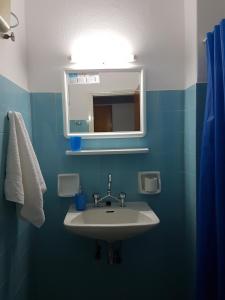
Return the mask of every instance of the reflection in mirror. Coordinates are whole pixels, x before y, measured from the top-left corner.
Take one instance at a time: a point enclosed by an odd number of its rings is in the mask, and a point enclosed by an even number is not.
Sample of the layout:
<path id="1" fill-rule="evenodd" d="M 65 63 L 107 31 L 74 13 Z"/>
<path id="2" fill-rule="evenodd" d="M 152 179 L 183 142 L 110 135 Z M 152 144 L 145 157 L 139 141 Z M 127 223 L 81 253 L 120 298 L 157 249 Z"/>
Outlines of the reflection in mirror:
<path id="1" fill-rule="evenodd" d="M 94 120 L 94 132 L 105 132 L 128 131 L 136 131 L 140 130 L 140 94 L 138 90 L 134 93 L 127 94 L 121 95 L 97 96 L 93 96 Z"/>
<path id="2" fill-rule="evenodd" d="M 143 109 L 143 81 L 142 71 L 137 69 L 125 70 L 80 71 L 66 71 L 64 75 L 65 83 L 65 105 L 64 109 L 66 112 L 66 122 L 68 129 L 70 135 L 76 134 L 96 135 L 100 133 L 121 133 L 140 132 L 143 128 L 143 123 L 141 109 Z"/>

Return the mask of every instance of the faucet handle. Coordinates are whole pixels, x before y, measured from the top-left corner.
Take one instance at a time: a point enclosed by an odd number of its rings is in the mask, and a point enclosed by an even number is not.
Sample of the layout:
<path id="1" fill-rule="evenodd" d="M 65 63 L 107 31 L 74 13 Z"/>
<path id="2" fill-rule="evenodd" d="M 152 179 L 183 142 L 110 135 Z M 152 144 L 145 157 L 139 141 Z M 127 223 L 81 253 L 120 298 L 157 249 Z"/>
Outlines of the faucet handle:
<path id="1" fill-rule="evenodd" d="M 100 194 L 98 193 L 93 193 L 93 195 L 92 195 L 94 199 L 94 201 L 95 207 L 97 205 L 98 201 L 100 198 Z"/>
<path id="2" fill-rule="evenodd" d="M 120 192 L 119 197 L 120 198 L 121 198 L 125 199 L 126 197 L 126 193 L 124 192 Z"/>
<path id="3" fill-rule="evenodd" d="M 120 192 L 119 197 L 119 198 L 121 202 L 121 207 L 124 207 L 125 205 L 126 193 L 122 192 Z"/>
<path id="4" fill-rule="evenodd" d="M 94 199 L 99 199 L 100 198 L 100 194 L 98 193 L 93 193 L 93 195 L 92 195 Z"/>
<path id="5" fill-rule="evenodd" d="M 112 180 L 112 174 L 110 172 L 108 175 L 108 181 L 111 182 Z"/>

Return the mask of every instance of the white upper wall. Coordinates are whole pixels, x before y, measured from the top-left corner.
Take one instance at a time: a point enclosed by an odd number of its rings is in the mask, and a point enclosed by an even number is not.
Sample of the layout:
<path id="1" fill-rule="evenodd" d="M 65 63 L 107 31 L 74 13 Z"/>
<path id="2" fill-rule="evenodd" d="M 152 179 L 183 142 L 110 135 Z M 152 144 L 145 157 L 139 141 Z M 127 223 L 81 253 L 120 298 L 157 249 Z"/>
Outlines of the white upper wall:
<path id="1" fill-rule="evenodd" d="M 198 51 L 198 82 L 207 82 L 206 65 L 206 52 L 205 45 L 203 42 L 204 38 L 206 37 L 206 33 L 213 30 L 214 26 L 219 23 L 221 19 L 225 18 L 225 0 L 195 0 L 198 1 L 197 13 L 198 11 L 198 23 L 197 25 L 198 43 L 197 47 Z"/>
<path id="2" fill-rule="evenodd" d="M 184 0 L 185 22 L 185 86 L 186 88 L 194 84 L 196 84 L 197 80 L 197 25 L 197 1 L 195 0 Z"/>
<path id="3" fill-rule="evenodd" d="M 6 77 L 25 89 L 29 89 L 34 92 L 61 92 L 61 72 L 63 68 L 69 66 L 66 56 L 70 54 L 71 46 L 78 36 L 93 30 L 107 29 L 118 33 L 128 39 L 131 44 L 133 51 L 138 57 L 136 64 L 146 67 L 147 90 L 182 89 L 197 82 L 206 82 L 206 74 L 205 46 L 202 42 L 207 32 L 212 30 L 214 25 L 225 17 L 225 0 L 172 0 L 168 1 L 162 0 L 143 0 L 139 1 L 121 0 L 85 0 L 81 1 L 73 0 L 56 1 L 52 0 L 11 0 L 11 9 L 19 16 L 20 26 L 14 30 L 16 37 L 16 43 L 0 39 L 1 58 L 0 63 L 0 74 Z M 29 84 L 27 73 L 27 46 L 28 44 Z M 27 20 L 25 16 L 25 8 L 27 12 Z"/>
<path id="4" fill-rule="evenodd" d="M 188 87 L 199 82 L 206 82 L 207 78 L 206 47 L 205 43 L 202 41 L 206 38 L 206 33 L 213 30 L 214 26 L 220 22 L 225 16 L 225 0 L 184 0 L 185 22 L 185 86 Z"/>
<path id="5" fill-rule="evenodd" d="M 25 12 L 25 0 L 11 0 L 11 10 L 18 16 L 20 23 L 19 27 L 12 30 L 15 34 L 16 39 L 15 43 L 10 40 L 6 40 L 0 39 L 0 55 L 1 53 L 0 62 L 0 74 L 5 77 L 14 82 L 21 87 L 27 90 L 28 89 L 27 70 L 27 64 L 26 41 L 26 35 Z M 12 22 L 16 22 L 13 20 L 12 18 Z"/>
<path id="6" fill-rule="evenodd" d="M 110 30 L 123 36 L 128 39 L 133 49 L 133 53 L 138 56 L 137 64 L 145 66 L 147 81 L 147 90 L 183 89 L 185 84 L 185 79 L 184 62 L 185 57 L 184 11 L 184 1 L 178 0 L 106 0 L 66 0 L 62 1 L 48 0 L 27 0 L 27 15 L 29 78 L 29 87 L 32 92 L 61 92 L 62 80 L 62 69 L 68 66 L 67 57 L 70 53 L 71 46 L 78 36 L 88 33 L 91 30 Z"/>

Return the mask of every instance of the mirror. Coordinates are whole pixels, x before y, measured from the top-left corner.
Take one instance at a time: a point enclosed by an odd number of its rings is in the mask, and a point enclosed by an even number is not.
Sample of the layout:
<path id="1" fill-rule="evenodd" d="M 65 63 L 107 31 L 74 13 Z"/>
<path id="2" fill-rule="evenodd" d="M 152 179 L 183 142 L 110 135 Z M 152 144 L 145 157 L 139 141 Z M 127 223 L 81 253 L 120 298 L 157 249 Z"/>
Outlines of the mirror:
<path id="1" fill-rule="evenodd" d="M 143 79 L 143 69 L 117 69 L 115 70 L 66 70 L 64 73 L 64 125 L 66 137 L 73 136 L 80 136 L 89 138 L 104 137 L 119 137 L 144 136 L 144 102 Z"/>

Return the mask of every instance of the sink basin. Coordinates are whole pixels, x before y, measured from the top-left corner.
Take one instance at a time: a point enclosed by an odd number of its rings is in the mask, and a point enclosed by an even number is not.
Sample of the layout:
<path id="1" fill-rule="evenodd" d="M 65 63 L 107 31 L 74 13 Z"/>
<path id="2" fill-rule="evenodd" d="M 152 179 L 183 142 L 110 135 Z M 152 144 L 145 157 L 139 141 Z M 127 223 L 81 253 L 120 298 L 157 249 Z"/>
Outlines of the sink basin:
<path id="1" fill-rule="evenodd" d="M 73 205 L 70 208 L 64 220 L 64 225 L 67 229 L 76 234 L 95 239 L 104 240 L 110 242 L 127 239 L 142 233 L 154 227 L 160 222 L 157 216 L 145 202 L 126 202 L 126 207 L 122 208 L 115 204 L 111 207 L 89 208 L 82 212 L 76 211 Z"/>

